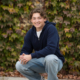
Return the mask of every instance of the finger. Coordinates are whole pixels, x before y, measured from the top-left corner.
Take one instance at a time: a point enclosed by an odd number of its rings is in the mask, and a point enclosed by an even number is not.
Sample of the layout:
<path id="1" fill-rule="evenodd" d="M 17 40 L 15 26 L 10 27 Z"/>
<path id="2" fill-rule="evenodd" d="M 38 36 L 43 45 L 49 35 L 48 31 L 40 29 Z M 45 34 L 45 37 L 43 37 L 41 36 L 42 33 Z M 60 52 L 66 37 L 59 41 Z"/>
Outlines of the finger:
<path id="1" fill-rule="evenodd" d="M 20 55 L 19 58 L 23 56 L 24 55 Z"/>
<path id="2" fill-rule="evenodd" d="M 26 64 L 27 62 L 27 60 L 25 58 L 23 61 L 23 64 Z"/>
<path id="3" fill-rule="evenodd" d="M 18 57 L 21 59 L 23 59 L 23 56 Z"/>
<path id="4" fill-rule="evenodd" d="M 24 61 L 22 63 L 24 66 Z"/>
<path id="5" fill-rule="evenodd" d="M 26 60 L 24 60 L 23 64 L 26 64 Z"/>
<path id="6" fill-rule="evenodd" d="M 23 60 L 21 58 L 21 64 L 23 64 Z"/>
<path id="7" fill-rule="evenodd" d="M 26 65 L 27 61 L 27 59 L 25 62 Z"/>
<path id="8" fill-rule="evenodd" d="M 26 60 L 24 58 L 23 63 L 24 64 L 26 64 Z"/>
<path id="9" fill-rule="evenodd" d="M 24 58 L 22 61 L 23 66 L 24 65 L 26 60 Z"/>

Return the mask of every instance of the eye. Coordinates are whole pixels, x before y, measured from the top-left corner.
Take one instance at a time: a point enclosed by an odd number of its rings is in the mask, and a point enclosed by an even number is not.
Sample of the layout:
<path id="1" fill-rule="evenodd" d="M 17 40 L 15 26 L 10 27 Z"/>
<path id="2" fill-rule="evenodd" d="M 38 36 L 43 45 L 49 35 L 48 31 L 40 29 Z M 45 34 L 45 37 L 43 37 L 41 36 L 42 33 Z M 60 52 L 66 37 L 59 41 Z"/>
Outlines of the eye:
<path id="1" fill-rule="evenodd" d="M 34 21 L 36 18 L 33 18 Z"/>
<path id="2" fill-rule="evenodd" d="M 37 18 L 33 17 L 32 16 L 32 20 L 35 20 Z"/>

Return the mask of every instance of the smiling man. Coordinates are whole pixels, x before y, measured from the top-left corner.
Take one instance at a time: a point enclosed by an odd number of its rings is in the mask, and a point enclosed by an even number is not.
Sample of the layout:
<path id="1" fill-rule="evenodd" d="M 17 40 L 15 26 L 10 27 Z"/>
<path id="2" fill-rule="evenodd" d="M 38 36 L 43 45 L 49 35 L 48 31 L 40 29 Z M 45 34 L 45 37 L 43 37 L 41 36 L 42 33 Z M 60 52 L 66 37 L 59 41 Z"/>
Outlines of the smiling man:
<path id="1" fill-rule="evenodd" d="M 27 33 L 25 36 L 24 40 L 24 44 L 21 51 L 19 59 L 19 61 L 17 61 L 16 65 L 16 69 L 24 76 L 28 78 L 30 80 L 41 80 L 40 72 L 41 73 L 47 73 L 48 75 L 48 80 L 58 80 L 57 73 L 61 70 L 63 66 L 64 58 L 62 54 L 60 53 L 59 46 L 59 36 L 57 30 L 55 26 L 55 23 L 54 23 L 47 21 L 47 18 L 45 13 L 43 9 L 41 8 L 37 8 L 33 10 L 32 10 L 30 14 L 30 21 L 32 22 L 33 26 Z M 34 48 L 35 52 L 33 54 L 32 52 Z"/>

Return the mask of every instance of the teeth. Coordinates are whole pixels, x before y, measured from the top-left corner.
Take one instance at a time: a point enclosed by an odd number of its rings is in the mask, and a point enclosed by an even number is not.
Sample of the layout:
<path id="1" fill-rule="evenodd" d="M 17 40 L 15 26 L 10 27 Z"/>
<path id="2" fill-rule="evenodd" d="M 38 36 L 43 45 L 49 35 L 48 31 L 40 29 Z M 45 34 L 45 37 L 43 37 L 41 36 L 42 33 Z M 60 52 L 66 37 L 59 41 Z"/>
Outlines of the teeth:
<path id="1" fill-rule="evenodd" d="M 37 24 L 41 24 L 39 23 L 34 23 Z"/>
<path id="2" fill-rule="evenodd" d="M 38 25 L 40 24 L 35 24 Z"/>

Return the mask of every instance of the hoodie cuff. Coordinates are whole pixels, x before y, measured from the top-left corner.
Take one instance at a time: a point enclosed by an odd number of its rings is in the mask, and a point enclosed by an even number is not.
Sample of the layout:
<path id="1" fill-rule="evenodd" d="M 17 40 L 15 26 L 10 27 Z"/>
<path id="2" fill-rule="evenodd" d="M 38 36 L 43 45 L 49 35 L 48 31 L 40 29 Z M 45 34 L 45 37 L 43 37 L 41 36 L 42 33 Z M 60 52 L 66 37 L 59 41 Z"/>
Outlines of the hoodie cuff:
<path id="1" fill-rule="evenodd" d="M 22 55 L 24 53 L 25 54 L 30 54 L 28 53 L 23 52 L 22 54 L 21 52 L 20 55 Z"/>
<path id="2" fill-rule="evenodd" d="M 31 53 L 32 58 L 36 58 L 36 54 L 35 53 Z"/>

